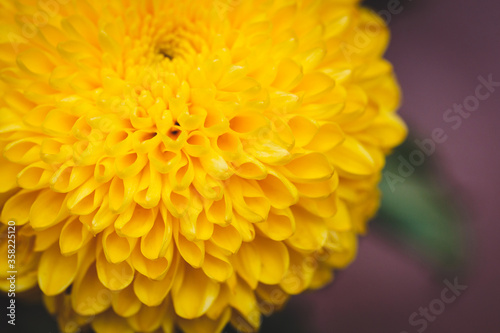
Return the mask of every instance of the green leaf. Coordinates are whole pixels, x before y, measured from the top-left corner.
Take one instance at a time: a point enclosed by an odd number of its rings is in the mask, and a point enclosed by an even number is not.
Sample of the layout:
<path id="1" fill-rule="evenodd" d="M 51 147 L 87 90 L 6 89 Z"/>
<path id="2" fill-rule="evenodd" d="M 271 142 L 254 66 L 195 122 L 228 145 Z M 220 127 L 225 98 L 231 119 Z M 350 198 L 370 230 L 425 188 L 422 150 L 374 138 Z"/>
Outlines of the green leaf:
<path id="1" fill-rule="evenodd" d="M 463 268 L 465 261 L 465 239 L 463 211 L 458 205 L 458 201 L 449 191 L 450 186 L 436 176 L 436 166 L 431 163 L 433 156 L 427 156 L 423 153 L 414 153 L 420 149 L 408 140 L 388 158 L 380 186 L 383 194 L 381 208 L 379 212 L 380 220 L 371 225 L 377 227 L 400 244 L 408 248 L 425 261 L 437 269 L 447 271 L 455 271 Z M 424 157 L 419 161 L 417 156 Z"/>

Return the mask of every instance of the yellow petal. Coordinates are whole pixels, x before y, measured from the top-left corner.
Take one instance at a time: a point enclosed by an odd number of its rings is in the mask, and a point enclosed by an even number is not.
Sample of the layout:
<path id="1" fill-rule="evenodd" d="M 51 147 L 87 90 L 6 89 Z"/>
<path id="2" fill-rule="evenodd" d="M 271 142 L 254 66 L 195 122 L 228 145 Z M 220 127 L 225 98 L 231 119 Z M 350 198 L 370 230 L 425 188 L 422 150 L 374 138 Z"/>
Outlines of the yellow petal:
<path id="1" fill-rule="evenodd" d="M 165 300 L 173 285 L 179 263 L 179 259 L 177 255 L 173 257 L 173 261 L 166 276 L 160 280 L 153 280 L 139 273 L 134 280 L 134 291 L 138 299 L 147 306 L 158 306 Z"/>
<path id="2" fill-rule="evenodd" d="M 53 171 L 49 166 L 42 162 L 41 162 L 30 165 L 18 173 L 17 178 L 19 186 L 26 189 L 40 189 L 45 187 L 48 185 L 53 173 Z M 10 171 L 7 168 L 6 172 Z"/>
<path id="3" fill-rule="evenodd" d="M 108 261 L 112 263 L 118 263 L 123 261 L 127 259 L 130 255 L 134 249 L 138 239 L 133 238 L 125 237 L 120 236 L 115 232 L 113 227 L 108 227 L 104 232 L 102 238 L 102 243 L 104 252 Z"/>
<path id="4" fill-rule="evenodd" d="M 231 253 L 236 253 L 240 247 L 242 240 L 241 235 L 236 228 L 231 225 L 224 227 L 219 226 L 214 224 L 213 234 L 211 240 L 214 244 L 227 251 Z"/>
<path id="5" fill-rule="evenodd" d="M 73 214 L 82 215 L 87 215 L 93 212 L 101 205 L 104 195 L 107 191 L 106 185 L 99 184 L 94 178 L 90 178 L 89 180 L 73 191 L 68 194 L 67 201 L 67 206 Z"/>
<path id="6" fill-rule="evenodd" d="M 66 195 L 64 194 L 55 193 L 50 190 L 42 191 L 30 208 L 30 216 L 31 226 L 36 229 L 41 229 L 49 227 L 61 221 L 69 215 L 69 212 L 66 206 Z"/>
<path id="7" fill-rule="evenodd" d="M 151 209 L 157 206 L 161 199 L 162 193 L 162 178 L 160 174 L 153 167 L 149 166 L 144 169 L 141 180 L 139 184 L 138 191 L 134 196 L 134 200 L 145 209 Z"/>
<path id="8" fill-rule="evenodd" d="M 128 287 L 112 294 L 112 305 L 114 312 L 122 317 L 129 317 L 137 313 L 140 309 L 142 304 L 135 294 L 132 283 Z"/>
<path id="9" fill-rule="evenodd" d="M 90 158 L 88 155 L 94 147 L 90 142 L 86 141 L 82 141 L 79 143 L 73 145 L 73 148 L 67 141 L 63 139 L 51 138 L 43 139 L 40 149 L 40 158 L 45 162 L 49 164 L 60 164 L 64 163 L 68 161 L 73 157 L 79 160 L 80 165 L 84 165 L 84 157 L 88 163 L 91 159 L 91 155 Z"/>
<path id="10" fill-rule="evenodd" d="M 12 142 L 5 146 L 3 154 L 7 160 L 15 163 L 27 165 L 36 162 L 40 159 L 41 145 L 41 139 L 32 139 L 28 138 Z"/>
<path id="11" fill-rule="evenodd" d="M 150 260 L 154 260 L 159 258 L 165 256 L 167 249 L 170 244 L 172 240 L 172 232 L 171 219 L 169 219 L 169 214 L 166 212 L 162 212 L 157 215 L 156 219 L 152 228 L 146 235 L 142 236 L 141 241 L 141 251 L 144 256 Z"/>
<path id="12" fill-rule="evenodd" d="M 109 289 L 114 291 L 121 290 L 125 288 L 133 282 L 134 276 L 135 271 L 131 264 L 127 261 L 123 261 L 119 263 L 111 263 L 107 261 L 105 254 L 101 252 L 101 254 L 97 256 L 96 264 L 97 274 L 102 284 Z"/>
<path id="13" fill-rule="evenodd" d="M 298 193 L 296 187 L 287 179 L 280 174 L 273 171 L 271 171 L 265 179 L 257 181 L 264 194 L 269 200 L 272 206 L 278 209 L 283 209 L 288 207 L 294 204 L 298 201 Z"/>
<path id="14" fill-rule="evenodd" d="M 317 100 L 328 93 L 333 89 L 335 85 L 335 81 L 327 75 L 319 72 L 315 72 L 304 75 L 299 85 L 294 88 L 291 92 L 298 92 L 305 91 L 304 102 L 312 102 Z"/>
<path id="15" fill-rule="evenodd" d="M 148 209 L 144 209 L 143 207 L 134 204 L 129 207 L 125 212 L 119 215 L 114 224 L 118 234 L 128 237 L 137 238 L 141 237 L 145 235 L 150 231 L 154 224 L 156 217 L 158 213 L 157 210 Z"/>
<path id="16" fill-rule="evenodd" d="M 45 251 L 60 239 L 61 231 L 66 223 L 67 222 L 62 222 L 53 226 L 36 232 L 36 237 L 34 251 Z M 61 253 L 66 256 L 71 254 L 65 253 L 61 249 Z"/>
<path id="17" fill-rule="evenodd" d="M 102 157 L 96 164 L 94 172 L 95 178 L 98 182 L 103 183 L 105 183 L 111 180 L 115 175 L 116 174 L 114 166 L 114 159 L 107 157 Z"/>
<path id="18" fill-rule="evenodd" d="M 258 250 L 253 242 L 249 243 L 243 243 L 239 250 L 234 258 L 234 262 L 235 268 L 241 278 L 253 289 L 257 287 L 263 266 L 261 263 L 261 258 Z"/>
<path id="19" fill-rule="evenodd" d="M 189 156 L 199 157 L 204 155 L 210 151 L 210 143 L 207 137 L 202 133 L 198 131 L 192 131 L 189 135 L 186 141 L 186 145 L 184 149 Z"/>
<path id="20" fill-rule="evenodd" d="M 112 212 L 109 206 L 109 199 L 105 197 L 98 211 L 93 216 L 89 215 L 84 217 L 83 216 L 79 219 L 82 221 L 87 218 L 89 219 L 90 223 L 87 222 L 86 225 L 90 227 L 90 229 L 94 235 L 99 233 L 103 231 L 103 230 L 107 228 L 115 222 L 118 216 Z"/>
<path id="21" fill-rule="evenodd" d="M 172 298 L 176 314 L 182 318 L 191 319 L 202 316 L 208 310 L 215 300 L 219 292 L 220 288 L 219 283 L 213 281 L 205 275 L 205 273 L 200 269 L 195 269 L 188 265 L 184 265 L 183 279 L 177 278 L 172 289 Z"/>
<path id="22" fill-rule="evenodd" d="M 288 120 L 288 124 L 292 132 L 295 139 L 295 146 L 302 147 L 308 144 L 315 136 L 318 131 L 318 125 L 310 119 L 302 116 L 295 116 Z"/>
<path id="23" fill-rule="evenodd" d="M 290 179 L 300 181 L 320 181 L 328 179 L 333 175 L 334 169 L 325 156 L 320 153 L 314 152 L 295 158 L 280 170 Z"/>
<path id="24" fill-rule="evenodd" d="M 17 61 L 19 66 L 23 69 L 35 74 L 47 74 L 51 72 L 55 66 L 52 62 L 47 56 L 47 54 L 39 50 L 35 49 L 32 49 L 21 52 L 18 56 Z"/>
<path id="25" fill-rule="evenodd" d="M 205 206 L 205 211 L 206 217 L 209 222 L 223 226 L 227 225 L 231 222 L 233 214 L 231 200 L 230 196 L 224 195 L 221 200 L 214 201 Z"/>
<path id="26" fill-rule="evenodd" d="M 23 170 L 24 166 L 13 163 L 6 160 L 2 157 L 0 157 L 0 162 L 2 166 L 2 171 L 0 174 L 0 193 L 7 192 L 18 187 L 17 181 L 18 174 Z M 41 182 L 43 185 L 43 181 L 44 180 L 40 181 L 42 175 L 33 175 L 33 182 L 37 184 L 31 189 L 41 187 Z M 28 182 L 21 181 L 19 186 L 24 187 L 23 185 L 32 185 Z"/>
<path id="27" fill-rule="evenodd" d="M 339 179 L 338 173 L 335 173 L 332 178 L 326 181 L 321 182 L 309 183 L 294 183 L 299 192 L 301 197 L 310 198 L 325 198 L 329 196 L 338 187 Z"/>
<path id="28" fill-rule="evenodd" d="M 147 156 L 143 154 L 139 154 L 134 152 L 132 152 L 122 156 L 116 157 L 115 163 L 116 173 L 120 178 L 124 178 L 133 177 L 139 174 L 143 170 L 147 163 Z"/>
<path id="29" fill-rule="evenodd" d="M 74 190 L 78 187 L 84 183 L 92 176 L 93 172 L 93 167 L 82 167 L 74 166 L 74 167 L 69 164 L 64 164 L 53 174 L 51 181 L 51 187 L 54 191 L 62 193 L 67 193 Z"/>
<path id="30" fill-rule="evenodd" d="M 232 325 L 238 330 L 244 332 L 253 332 L 257 330 L 261 322 L 261 315 L 254 292 L 248 286 L 244 281 L 239 280 L 232 298 L 231 299 L 231 304 L 238 312 L 233 313 L 233 316 L 231 320 Z"/>
<path id="31" fill-rule="evenodd" d="M 236 168 L 235 173 L 242 178 L 249 179 L 264 179 L 267 174 L 267 167 L 262 163 L 256 159 L 249 156 L 245 156 L 245 160 L 240 163 L 236 162 Z"/>
<path id="32" fill-rule="evenodd" d="M 252 134 L 259 130 L 268 125 L 269 122 L 266 117 L 262 114 L 255 112 L 248 112 L 244 113 L 240 113 L 238 114 L 230 120 L 230 128 L 237 133 L 244 135 Z"/>
<path id="33" fill-rule="evenodd" d="M 131 133 L 127 131 L 119 129 L 114 131 L 107 135 L 105 143 L 106 151 L 110 156 L 119 156 L 127 153 L 133 146 L 133 137 Z"/>
<path id="34" fill-rule="evenodd" d="M 337 146 L 343 142 L 345 136 L 340 127 L 340 126 L 334 123 L 327 123 L 320 126 L 318 131 L 315 135 L 311 142 L 308 143 L 304 148 L 309 150 L 321 152 L 325 152 L 329 151 Z"/>
<path id="35" fill-rule="evenodd" d="M 78 259 L 76 255 L 66 257 L 61 255 L 58 244 L 54 244 L 51 248 L 44 252 L 40 260 L 38 271 L 38 282 L 41 289 L 45 294 L 51 296 L 56 295 L 62 292 L 72 283 L 76 276 L 78 264 Z M 57 271 L 57 275 L 53 273 Z"/>
<path id="36" fill-rule="evenodd" d="M 214 224 L 207 219 L 205 211 L 202 211 L 198 216 L 196 222 L 196 230 L 195 239 L 198 240 L 207 240 L 211 238 L 214 230 Z"/>
<path id="37" fill-rule="evenodd" d="M 228 164 L 221 156 L 214 153 L 210 153 L 212 154 L 201 156 L 200 161 L 205 171 L 211 176 L 216 179 L 222 180 L 226 180 L 231 176 L 232 172 Z"/>
<path id="38" fill-rule="evenodd" d="M 337 210 L 337 194 L 333 193 L 325 198 L 312 199 L 306 198 L 300 198 L 300 205 L 307 210 L 313 214 L 319 217 L 324 218 L 331 218 L 336 214 Z"/>
<path id="39" fill-rule="evenodd" d="M 324 260 L 322 256 L 317 259 L 313 256 L 306 256 L 290 248 L 288 250 L 290 257 L 290 265 L 288 271 L 279 286 L 287 293 L 291 295 L 296 295 L 309 288 L 311 282 L 318 265 L 318 260 Z"/>
<path id="40" fill-rule="evenodd" d="M 363 175 L 361 176 L 369 175 L 375 172 L 374 160 L 363 146 L 353 138 L 346 137 L 345 141 L 330 152 L 329 155 L 337 168 L 344 173 L 348 175 Z"/>
<path id="41" fill-rule="evenodd" d="M 221 333 L 230 319 L 231 313 L 230 309 L 228 307 L 217 320 L 214 320 L 205 316 L 196 319 L 186 320 L 181 318 L 179 321 L 179 326 L 186 332 L 209 333 Z"/>
<path id="42" fill-rule="evenodd" d="M 250 242 L 254 239 L 255 235 L 255 229 L 254 224 L 246 220 L 237 214 L 235 214 L 231 224 L 238 232 L 241 236 L 241 240 L 244 242 Z"/>
<path id="43" fill-rule="evenodd" d="M 299 55 L 299 56 L 295 57 L 298 63 L 301 63 L 303 68 L 304 73 L 308 73 L 317 68 L 325 56 L 327 51 L 323 48 L 319 47 L 319 48 L 312 49 Z"/>
<path id="44" fill-rule="evenodd" d="M 263 232 L 265 236 L 273 240 L 278 241 L 282 241 L 287 239 L 292 236 L 295 232 L 295 218 L 290 209 L 286 209 L 280 210 L 272 208 L 267 218 L 264 222 L 256 224 L 257 228 Z"/>
<path id="45" fill-rule="evenodd" d="M 31 208 L 33 204 L 36 200 L 39 195 L 40 191 L 32 191 L 22 190 L 17 193 L 10 198 L 5 204 L 2 211 L 1 218 L 2 222 L 6 224 L 7 222 L 11 221 L 15 221 L 18 226 L 26 224 L 29 220 L 29 213 Z"/>
<path id="46" fill-rule="evenodd" d="M 203 263 L 205 255 L 205 246 L 204 241 L 190 241 L 183 236 L 180 232 L 174 231 L 174 238 L 176 242 L 178 251 L 187 263 L 188 263 L 194 267 L 201 267 Z"/>
<path id="47" fill-rule="evenodd" d="M 334 267 L 343 268 L 352 262 L 357 253 L 357 239 L 356 235 L 352 232 L 340 232 L 330 231 L 328 237 L 325 247 L 328 251 L 328 255 L 325 262 Z"/>
<path id="48" fill-rule="evenodd" d="M 81 272 L 73 285 L 71 296 L 71 303 L 74 310 L 81 315 L 93 316 L 101 313 L 107 310 L 111 305 L 112 293 L 99 281 L 95 264 L 93 262 L 85 272 Z"/>
<path id="49" fill-rule="evenodd" d="M 233 206 L 237 213 L 249 221 L 254 223 L 264 221 L 267 217 L 271 205 L 269 199 L 265 197 L 263 192 L 256 181 L 248 180 L 247 181 L 235 179 L 228 184 L 228 188 L 233 198 Z"/>
<path id="50" fill-rule="evenodd" d="M 139 312 L 128 318 L 127 320 L 130 326 L 137 332 L 152 332 L 159 328 L 162 322 L 168 307 L 167 302 L 163 302 L 160 306 L 152 307 L 142 306 Z"/>
<path id="51" fill-rule="evenodd" d="M 140 247 L 136 247 L 135 251 L 131 254 L 131 261 L 133 266 L 139 273 L 152 279 L 159 280 L 163 279 L 168 272 L 173 262 L 173 246 L 169 246 L 166 256 L 155 260 L 150 260 L 144 257 L 140 251 Z"/>
<path id="52" fill-rule="evenodd" d="M 353 228 L 349 211 L 347 205 L 344 200 L 338 200 L 337 204 L 336 202 L 337 210 L 336 215 L 326 220 L 328 228 L 338 231 L 349 231 Z"/>
<path id="53" fill-rule="evenodd" d="M 257 237 L 254 241 L 256 247 L 260 253 L 260 259 L 262 267 L 259 278 L 260 281 L 266 284 L 278 284 L 283 278 L 289 267 L 289 256 L 287 248 L 283 243 L 270 240 L 262 237 Z"/>
<path id="54" fill-rule="evenodd" d="M 209 277 L 219 282 L 223 282 L 227 280 L 233 273 L 233 268 L 229 260 L 222 250 L 211 243 L 208 243 L 206 247 L 206 253 L 202 268 L 204 273 Z"/>
<path id="55" fill-rule="evenodd" d="M 407 132 L 406 126 L 402 120 L 398 116 L 393 113 L 384 113 L 383 116 L 376 118 L 370 127 L 363 131 L 367 134 L 372 138 L 376 138 L 379 144 L 383 147 L 389 148 L 395 146 L 399 144 L 403 141 L 406 136 Z"/>
<path id="56" fill-rule="evenodd" d="M 288 91 L 293 88 L 299 83 L 303 76 L 302 70 L 301 66 L 297 64 L 297 63 L 290 59 L 284 59 L 278 67 L 278 72 L 276 78 L 273 83 L 274 84 L 271 85 L 284 91 Z"/>
<path id="57" fill-rule="evenodd" d="M 45 118 L 42 126 L 45 131 L 53 135 L 64 134 L 62 135 L 71 133 L 73 127 L 78 119 L 78 118 L 60 109 L 54 109 L 49 112 Z"/>
<path id="58" fill-rule="evenodd" d="M 133 200 L 135 194 L 139 183 L 139 177 L 135 177 L 124 179 L 123 180 L 117 177 L 114 177 L 111 183 L 109 190 L 109 205 L 113 213 L 123 213 L 130 205 Z"/>
<path id="59" fill-rule="evenodd" d="M 102 314 L 98 316 L 93 320 L 91 324 L 93 329 L 97 333 L 134 333 L 134 331 L 128 324 L 125 318 L 120 317 L 111 311 Z"/>
<path id="60" fill-rule="evenodd" d="M 300 251 L 314 251 L 319 249 L 326 241 L 328 233 L 325 221 L 321 218 L 312 214 L 303 208 L 295 206 L 291 208 L 295 217 L 296 225 L 296 231 L 294 235 L 286 241 L 293 247 Z"/>

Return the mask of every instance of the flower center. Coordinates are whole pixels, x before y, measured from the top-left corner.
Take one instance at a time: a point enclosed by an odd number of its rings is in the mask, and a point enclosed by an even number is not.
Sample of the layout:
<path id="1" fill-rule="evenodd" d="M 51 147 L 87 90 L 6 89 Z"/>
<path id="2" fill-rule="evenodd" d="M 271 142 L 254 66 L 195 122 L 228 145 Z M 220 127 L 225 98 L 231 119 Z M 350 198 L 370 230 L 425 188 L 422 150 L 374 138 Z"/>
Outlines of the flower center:
<path id="1" fill-rule="evenodd" d="M 178 28 L 161 35 L 160 35 L 155 45 L 155 53 L 168 60 L 181 59 L 185 60 L 188 56 L 200 53 L 202 48 L 198 36 L 182 28 Z"/>

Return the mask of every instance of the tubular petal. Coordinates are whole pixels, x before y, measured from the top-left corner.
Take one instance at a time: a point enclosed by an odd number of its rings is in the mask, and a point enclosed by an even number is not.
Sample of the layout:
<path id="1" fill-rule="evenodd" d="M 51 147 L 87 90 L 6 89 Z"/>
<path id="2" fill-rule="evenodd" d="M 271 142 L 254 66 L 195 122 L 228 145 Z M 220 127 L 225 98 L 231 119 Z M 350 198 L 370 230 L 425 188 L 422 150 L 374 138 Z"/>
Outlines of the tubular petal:
<path id="1" fill-rule="evenodd" d="M 201 269 L 195 269 L 188 265 L 184 265 L 183 280 L 176 279 L 172 291 L 172 299 L 176 314 L 183 318 L 190 319 L 198 318 L 199 317 L 206 313 L 215 300 L 220 290 L 220 285 L 206 276 Z"/>
<path id="2" fill-rule="evenodd" d="M 134 281 L 134 291 L 138 299 L 147 306 L 157 306 L 161 304 L 167 296 L 171 289 L 174 282 L 174 278 L 176 275 L 178 267 L 179 259 L 177 255 L 172 258 L 173 261 L 166 276 L 160 280 L 153 280 L 141 274 L 138 274 Z"/>
<path id="3" fill-rule="evenodd" d="M 113 309 L 119 316 L 124 317 L 129 317 L 137 313 L 140 309 L 142 305 L 141 301 L 136 297 L 132 284 L 125 288 L 112 294 L 112 305 Z"/>
<path id="4" fill-rule="evenodd" d="M 159 280 L 163 279 L 165 275 L 169 270 L 173 262 L 173 258 L 174 254 L 173 247 L 169 247 L 165 257 L 160 258 L 155 260 L 150 260 L 144 257 L 140 250 L 138 246 L 137 246 L 131 256 L 132 264 L 135 269 L 140 273 L 152 279 Z"/>
<path id="5" fill-rule="evenodd" d="M 257 287 L 262 270 L 263 266 L 261 262 L 261 259 L 259 251 L 253 243 L 243 243 L 240 249 L 234 259 L 233 263 L 237 272 L 241 279 L 243 279 L 253 290 Z"/>
<path id="6" fill-rule="evenodd" d="M 53 296 L 62 292 L 72 283 L 76 276 L 78 265 L 78 259 L 76 255 L 66 257 L 61 254 L 57 243 L 46 251 L 42 255 L 38 269 L 38 282 L 41 289 L 47 296 Z M 56 274 L 53 272 L 59 272 Z"/>
<path id="7" fill-rule="evenodd" d="M 162 213 L 157 214 L 156 219 L 152 228 L 147 235 L 142 236 L 141 241 L 141 252 L 147 259 L 154 260 L 159 258 L 165 256 L 167 249 L 170 245 L 172 240 L 172 230 L 171 221 L 168 217 L 168 213 Z"/>
<path id="8" fill-rule="evenodd" d="M 38 197 L 40 193 L 39 191 L 33 191 L 21 190 L 9 199 L 5 204 L 2 210 L 2 216 L 1 218 L 3 223 L 6 223 L 10 221 L 16 221 L 16 225 L 23 225 L 29 222 L 29 212 L 31 207 Z"/>
<path id="9" fill-rule="evenodd" d="M 265 238 L 259 237 L 254 240 L 254 242 L 256 247 L 260 253 L 261 262 L 262 268 L 260 274 L 259 281 L 266 284 L 278 284 L 283 278 L 289 266 L 289 256 L 287 248 L 282 242 L 277 242 Z"/>
<path id="10" fill-rule="evenodd" d="M 290 179 L 299 181 L 320 181 L 328 179 L 332 176 L 334 169 L 323 154 L 319 153 L 311 153 L 296 158 L 282 168 L 282 172 Z"/>
<path id="11" fill-rule="evenodd" d="M 92 316 L 97 315 L 107 310 L 111 305 L 112 294 L 100 281 L 97 275 L 96 266 L 95 264 L 91 264 L 86 272 L 79 274 L 73 285 L 71 295 L 71 303 L 74 310 L 81 315 Z"/>
<path id="12" fill-rule="evenodd" d="M 190 265 L 197 268 L 201 267 L 203 263 L 205 255 L 205 246 L 204 241 L 190 241 L 184 237 L 180 232 L 174 232 L 174 238 L 176 242 L 179 252 L 186 262 Z"/>
<path id="13" fill-rule="evenodd" d="M 134 249 L 136 245 L 137 239 L 131 238 L 122 237 L 117 234 L 112 227 L 108 227 L 104 232 L 102 238 L 102 244 L 104 252 L 108 261 L 112 263 L 119 263 L 127 259 L 130 255 Z"/>
<path id="14" fill-rule="evenodd" d="M 271 209 L 267 219 L 264 222 L 256 224 L 257 228 L 261 230 L 266 236 L 273 240 L 278 241 L 282 241 L 287 239 L 291 237 L 295 232 L 295 218 L 290 209 L 285 209 L 281 210 L 275 209 Z"/>
<path id="15" fill-rule="evenodd" d="M 126 318 L 129 324 L 136 332 L 152 332 L 159 328 L 162 322 L 168 307 L 168 304 L 165 302 L 160 305 L 155 307 L 142 306 L 139 312 L 130 317 Z"/>
<path id="16" fill-rule="evenodd" d="M 68 209 L 66 207 L 66 195 L 55 193 L 49 190 L 43 190 L 34 202 L 31 207 L 29 218 L 32 226 L 35 229 L 41 229 L 49 227 L 61 221 L 69 215 Z"/>
<path id="17" fill-rule="evenodd" d="M 123 213 L 119 215 L 114 224 L 118 234 L 126 237 L 137 238 L 141 237 L 145 235 L 150 231 L 154 224 L 158 211 L 150 209 L 145 209 L 138 205 L 133 204 Z"/>
<path id="18" fill-rule="evenodd" d="M 266 178 L 257 182 L 264 193 L 265 196 L 269 199 L 272 206 L 278 209 L 284 209 L 290 207 L 298 201 L 298 194 L 297 190 L 293 184 L 287 179 L 280 174 L 275 172 L 270 172 Z"/>
<path id="19" fill-rule="evenodd" d="M 127 287 L 134 279 L 134 269 L 129 262 L 125 261 L 118 263 L 112 263 L 108 262 L 106 258 L 104 253 L 97 256 L 96 264 L 97 274 L 100 281 L 104 286 L 110 290 L 114 291 L 121 290 Z"/>
<path id="20" fill-rule="evenodd" d="M 231 316 L 231 312 L 228 307 L 221 316 L 215 320 L 206 316 L 201 317 L 193 320 L 185 320 L 181 319 L 179 322 L 179 326 L 186 332 L 209 333 L 221 333 L 224 329 Z"/>
<path id="21" fill-rule="evenodd" d="M 134 333 L 134 331 L 128 324 L 125 318 L 123 318 L 113 313 L 113 311 L 109 311 L 99 316 L 92 322 L 92 327 L 96 333 Z"/>
<path id="22" fill-rule="evenodd" d="M 6 160 L 2 157 L 0 157 L 0 162 L 2 166 L 2 171 L 0 174 L 0 193 L 4 193 L 9 191 L 18 187 L 18 185 L 16 177 L 19 177 L 20 172 L 24 169 L 23 166 L 11 162 Z M 37 184 L 33 187 L 44 187 L 39 185 L 40 182 L 36 179 Z"/>
<path id="23" fill-rule="evenodd" d="M 295 217 L 296 223 L 296 233 L 286 241 L 299 251 L 314 251 L 320 249 L 322 245 L 326 242 L 327 234 L 327 229 L 323 219 L 308 212 L 303 208 L 293 206 L 292 211 Z"/>
<path id="24" fill-rule="evenodd" d="M 342 145 L 339 146 L 332 150 L 329 154 L 338 169 L 349 174 L 360 175 L 368 175 L 374 173 L 374 162 L 371 156 L 362 145 L 351 138 L 346 138 Z M 342 163 L 337 162 L 342 160 Z"/>
<path id="25" fill-rule="evenodd" d="M 237 229 L 231 225 L 226 227 L 222 227 L 214 224 L 213 234 L 211 240 L 215 244 L 221 248 L 231 253 L 236 253 L 240 247 L 242 240 L 241 236 Z"/>
<path id="26" fill-rule="evenodd" d="M 60 239 L 61 231 L 67 222 L 62 222 L 50 227 L 36 232 L 35 245 L 34 250 L 38 252 L 44 251 L 48 249 L 55 243 Z M 64 253 L 61 249 L 61 254 L 68 256 L 74 253 Z"/>
<path id="27" fill-rule="evenodd" d="M 238 330 L 245 332 L 253 332 L 259 328 L 261 320 L 261 316 L 258 310 L 258 306 L 256 298 L 252 290 L 245 282 L 239 280 L 235 288 L 234 296 L 231 300 L 231 303 L 234 309 L 239 312 L 234 312 L 231 321 L 234 327 Z"/>
<path id="28" fill-rule="evenodd" d="M 219 282 L 225 282 L 233 273 L 233 268 L 230 262 L 222 250 L 217 247 L 211 243 L 206 244 L 206 253 L 204 262 L 202 268 L 205 274 L 209 277 Z"/>

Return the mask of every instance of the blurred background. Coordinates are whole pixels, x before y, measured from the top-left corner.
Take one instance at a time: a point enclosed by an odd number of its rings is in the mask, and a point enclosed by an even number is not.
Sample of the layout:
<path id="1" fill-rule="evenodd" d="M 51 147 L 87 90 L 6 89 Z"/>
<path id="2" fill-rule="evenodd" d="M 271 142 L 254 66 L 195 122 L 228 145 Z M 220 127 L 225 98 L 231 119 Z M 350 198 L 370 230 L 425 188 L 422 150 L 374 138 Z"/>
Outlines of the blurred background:
<path id="1" fill-rule="evenodd" d="M 500 155 L 497 150 L 500 143 L 500 86 L 466 118 L 444 121 L 445 113 L 456 104 L 470 103 L 479 84 L 478 75 L 487 78 L 491 73 L 493 80 L 500 83 L 500 3 L 495 1 L 415 0 L 401 0 L 401 12 L 390 16 L 389 26 L 392 32 L 392 40 L 386 56 L 393 64 L 403 91 L 404 99 L 400 113 L 410 127 L 410 139 L 389 158 L 386 170 L 399 177 L 400 156 L 408 162 L 411 153 L 416 150 L 415 141 L 431 138 L 434 130 L 441 127 L 447 136 L 447 141 L 436 145 L 435 151 L 402 182 L 397 178 L 390 178 L 393 190 L 386 179 L 381 186 L 385 195 L 381 212 L 375 221 L 371 222 L 369 234 L 361 239 L 357 260 L 344 271 L 337 273 L 336 281 L 325 289 L 293 298 L 284 311 L 264 320 L 263 332 L 366 333 L 441 333 L 500 332 L 500 267 L 499 263 L 500 245 Z M 441 293 L 447 286 L 444 280 L 468 287 L 450 304 L 440 303 Z M 390 0 L 364 1 L 376 11 L 388 11 Z M 430 307 L 429 319 L 419 311 Z M 418 156 L 414 155 L 414 162 L 418 162 Z"/>
<path id="2" fill-rule="evenodd" d="M 364 3 L 378 12 L 383 12 L 392 32 L 392 41 L 386 56 L 393 64 L 404 93 L 404 99 L 400 113 L 410 127 L 410 136 L 406 143 L 389 158 L 382 187 L 384 198 L 380 213 L 370 226 L 370 233 L 361 239 L 357 260 L 344 271 L 336 273 L 335 282 L 321 290 L 293 297 L 284 310 L 264 319 L 262 332 L 313 333 L 441 333 L 500 332 L 500 267 L 499 263 L 500 243 L 499 175 L 500 157 L 496 150 L 500 142 L 500 86 L 477 106 L 477 110 L 458 120 L 444 119 L 448 109 L 474 95 L 480 76 L 500 83 L 500 3 L 495 1 L 415 0 L 399 0 L 398 14 L 391 14 L 390 9 L 398 0 L 371 0 Z M 30 332 L 37 326 L 41 332 L 57 332 L 53 320 L 35 305 L 26 304 L 22 313 L 30 313 L 30 321 L 19 321 L 18 332 Z M 433 152 L 419 161 L 415 140 L 421 141 L 432 137 L 434 130 L 441 128 L 448 139 L 436 145 Z M 462 286 L 450 304 L 442 302 L 442 292 L 452 284 Z M 401 159 L 409 161 L 412 155 L 417 165 L 408 177 L 400 173 Z M 420 311 L 430 307 L 427 317 Z M 454 295 L 448 292 L 444 295 L 449 299 Z"/>

